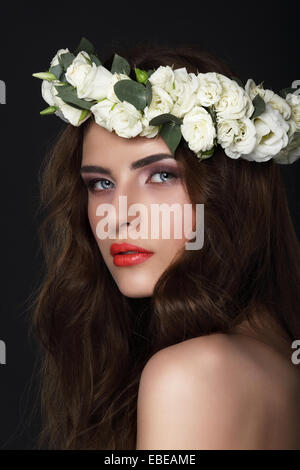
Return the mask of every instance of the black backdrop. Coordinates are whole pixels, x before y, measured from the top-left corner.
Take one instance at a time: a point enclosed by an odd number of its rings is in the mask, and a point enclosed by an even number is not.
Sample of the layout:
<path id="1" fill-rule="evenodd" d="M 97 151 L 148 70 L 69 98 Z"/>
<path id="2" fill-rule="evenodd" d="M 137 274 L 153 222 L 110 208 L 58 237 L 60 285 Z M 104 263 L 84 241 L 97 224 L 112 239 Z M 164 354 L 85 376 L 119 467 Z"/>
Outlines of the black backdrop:
<path id="1" fill-rule="evenodd" d="M 265 87 L 278 91 L 300 78 L 299 61 L 299 6 L 294 2 L 284 2 L 276 9 L 274 4 L 240 2 L 236 4 L 228 2 L 158 2 L 107 2 L 84 2 L 43 2 L 31 5 L 27 2 L 20 5 L 8 2 L 0 8 L 1 23 L 0 34 L 1 53 L 0 62 L 0 79 L 6 83 L 6 104 L 0 105 L 1 193 L 1 256 L 0 339 L 6 343 L 6 364 L 0 365 L 0 449 L 32 449 L 39 426 L 39 415 L 30 418 L 36 392 L 36 384 L 32 378 L 36 356 L 36 347 L 28 332 L 30 315 L 26 308 L 26 300 L 38 282 L 43 262 L 38 247 L 36 211 L 38 200 L 37 172 L 45 152 L 65 123 L 55 116 L 40 117 L 39 111 L 47 106 L 42 98 L 40 90 L 41 81 L 32 77 L 32 73 L 47 70 L 51 59 L 60 47 L 74 50 L 82 36 L 87 37 L 95 46 L 101 58 L 123 46 L 141 43 L 148 47 L 155 43 L 178 44 L 182 42 L 199 44 L 226 61 L 237 71 L 242 79 L 253 78 L 257 83 L 263 80 Z M 298 182 L 300 174 L 300 161 L 290 165 L 280 165 L 287 189 L 291 213 L 300 240 L 300 211 Z"/>

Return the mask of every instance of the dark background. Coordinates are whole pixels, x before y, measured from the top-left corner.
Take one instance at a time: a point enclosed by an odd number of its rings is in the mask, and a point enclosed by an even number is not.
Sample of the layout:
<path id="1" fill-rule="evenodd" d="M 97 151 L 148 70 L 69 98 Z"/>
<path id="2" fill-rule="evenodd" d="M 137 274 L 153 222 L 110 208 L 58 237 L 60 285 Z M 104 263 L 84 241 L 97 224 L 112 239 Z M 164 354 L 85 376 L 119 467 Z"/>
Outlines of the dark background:
<path id="1" fill-rule="evenodd" d="M 294 2 L 284 2 L 276 8 L 274 3 L 238 2 L 164 2 L 160 2 L 96 2 L 42 2 L 38 5 L 6 3 L 1 5 L 0 51 L 0 79 L 6 82 L 6 105 L 0 105 L 1 193 L 1 243 L 2 251 L 1 264 L 0 337 L 6 344 L 6 365 L 0 365 L 0 449 L 30 449 L 34 447 L 36 435 L 39 429 L 39 413 L 32 414 L 37 391 L 34 375 L 37 355 L 35 341 L 29 334 L 30 312 L 26 304 L 33 289 L 37 287 L 41 275 L 43 262 L 39 249 L 36 212 L 39 199 L 37 173 L 45 152 L 65 123 L 55 116 L 40 116 L 39 111 L 48 106 L 41 96 L 41 81 L 32 77 L 32 73 L 48 70 L 50 62 L 59 48 L 68 48 L 73 51 L 83 35 L 95 45 L 100 60 L 122 47 L 139 43 L 149 47 L 153 44 L 198 44 L 225 61 L 235 69 L 244 82 L 251 77 L 257 83 L 264 81 L 264 86 L 277 92 L 284 87 L 290 87 L 293 81 L 300 78 L 299 61 L 299 6 Z M 292 216 L 297 234 L 300 241 L 300 217 L 299 188 L 300 160 L 291 165 L 280 165 L 286 186 Z"/>

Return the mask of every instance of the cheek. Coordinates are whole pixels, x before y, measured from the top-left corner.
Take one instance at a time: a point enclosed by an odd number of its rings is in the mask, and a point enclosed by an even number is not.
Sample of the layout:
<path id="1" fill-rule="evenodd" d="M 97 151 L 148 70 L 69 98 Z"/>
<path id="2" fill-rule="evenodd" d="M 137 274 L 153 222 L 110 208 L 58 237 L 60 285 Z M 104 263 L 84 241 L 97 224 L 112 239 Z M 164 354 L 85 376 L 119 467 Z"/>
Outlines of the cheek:
<path id="1" fill-rule="evenodd" d="M 169 198 L 168 196 L 169 201 L 160 201 L 161 203 L 166 202 L 171 207 L 172 204 L 176 204 L 180 207 L 181 211 L 175 209 L 175 214 L 170 210 L 169 225 L 169 230 L 170 236 L 168 239 L 163 236 L 162 223 L 162 216 L 160 219 L 159 229 L 160 233 L 159 240 L 153 240 L 153 245 L 160 254 L 159 256 L 162 264 L 168 264 L 178 252 L 185 249 L 185 243 L 191 241 L 190 232 L 194 231 L 196 218 L 194 205 L 193 205 L 184 192 L 182 188 L 177 188 L 177 191 Z M 165 226 L 168 225 L 166 221 Z"/>
<path id="2" fill-rule="evenodd" d="M 88 217 L 91 229 L 94 235 L 96 241 L 100 249 L 100 251 L 102 251 L 101 249 L 109 239 L 102 239 L 98 237 L 97 232 L 97 227 L 101 219 L 106 216 L 100 217 L 102 216 L 97 215 L 97 210 L 98 204 L 94 201 L 89 201 L 88 206 Z"/>
<path id="3" fill-rule="evenodd" d="M 91 228 L 95 236 L 96 236 L 96 228 L 98 216 L 97 218 L 96 214 L 96 205 L 91 203 L 89 200 L 88 207 L 88 217 Z"/>
<path id="4" fill-rule="evenodd" d="M 193 229 L 195 225 L 195 210 L 191 202 L 185 193 L 182 187 L 180 187 L 169 203 L 170 205 L 175 204 L 174 214 L 171 210 L 170 225 L 171 240 L 176 245 L 180 245 L 186 241 L 190 233 Z"/>

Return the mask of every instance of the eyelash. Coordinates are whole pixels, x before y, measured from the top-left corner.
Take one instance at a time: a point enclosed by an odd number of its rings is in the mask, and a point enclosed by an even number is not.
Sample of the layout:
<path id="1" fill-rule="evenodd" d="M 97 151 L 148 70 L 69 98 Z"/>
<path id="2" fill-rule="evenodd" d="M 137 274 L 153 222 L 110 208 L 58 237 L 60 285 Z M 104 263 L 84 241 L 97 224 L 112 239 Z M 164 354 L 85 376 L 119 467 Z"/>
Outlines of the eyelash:
<path id="1" fill-rule="evenodd" d="M 106 181 L 111 181 L 106 178 L 97 178 L 89 180 L 86 183 L 87 189 L 93 193 L 100 192 L 104 192 L 110 189 L 112 188 L 104 189 L 105 188 L 99 189 L 94 189 L 94 185 L 99 182 Z M 178 179 L 178 176 L 174 173 L 165 169 L 160 169 L 162 170 L 156 170 L 151 173 L 148 179 L 151 179 L 154 175 L 162 173 L 167 173 L 167 174 L 172 176 L 173 178 L 171 179 Z M 161 183 L 151 183 L 154 184 L 171 184 L 167 182 L 163 182 Z"/>

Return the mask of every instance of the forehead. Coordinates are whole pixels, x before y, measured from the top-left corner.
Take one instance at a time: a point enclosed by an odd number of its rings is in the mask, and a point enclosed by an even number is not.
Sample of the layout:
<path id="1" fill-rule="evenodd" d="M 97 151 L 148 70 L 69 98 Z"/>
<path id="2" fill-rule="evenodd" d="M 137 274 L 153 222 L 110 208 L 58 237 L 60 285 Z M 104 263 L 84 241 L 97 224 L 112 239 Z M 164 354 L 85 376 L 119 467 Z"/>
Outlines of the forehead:
<path id="1" fill-rule="evenodd" d="M 82 155 L 82 164 L 90 164 L 102 161 L 102 162 L 106 161 L 110 163 L 127 160 L 125 161 L 129 163 L 134 161 L 138 158 L 142 158 L 148 155 L 162 152 L 171 154 L 170 150 L 160 135 L 158 135 L 152 138 L 148 138 L 144 136 L 137 136 L 133 138 L 127 138 L 121 137 L 114 132 L 111 132 L 98 124 L 91 120 L 91 121 L 85 130 L 83 142 Z"/>

